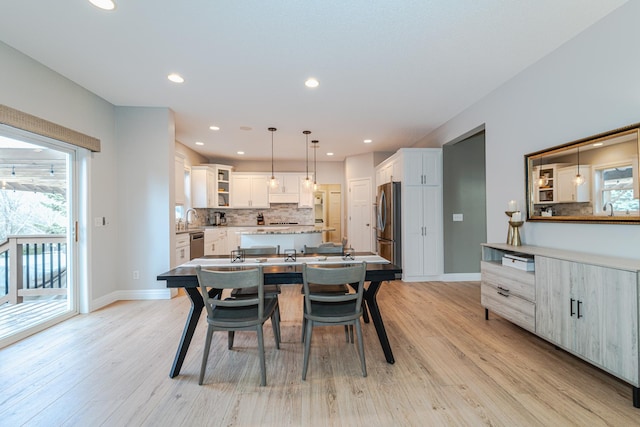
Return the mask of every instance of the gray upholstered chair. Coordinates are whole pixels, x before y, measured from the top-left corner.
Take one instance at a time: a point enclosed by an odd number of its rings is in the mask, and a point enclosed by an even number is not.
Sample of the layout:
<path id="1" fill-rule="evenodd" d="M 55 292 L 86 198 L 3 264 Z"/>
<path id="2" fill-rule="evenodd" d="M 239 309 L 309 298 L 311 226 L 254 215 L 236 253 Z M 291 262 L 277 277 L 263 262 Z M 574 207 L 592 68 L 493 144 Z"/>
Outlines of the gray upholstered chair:
<path id="1" fill-rule="evenodd" d="M 275 255 L 279 255 L 279 248 L 280 250 L 279 244 L 275 246 L 260 246 L 242 247 L 238 247 L 238 250 L 242 250 L 246 256 Z"/>
<path id="2" fill-rule="evenodd" d="M 343 246 L 339 244 L 325 243 L 319 246 L 313 247 L 305 245 L 304 248 L 304 254 L 332 255 L 343 255 Z"/>
<path id="3" fill-rule="evenodd" d="M 263 272 L 261 267 L 236 271 L 210 271 L 198 266 L 196 268 L 199 285 L 206 306 L 208 327 L 199 380 L 199 384 L 202 386 L 213 333 L 215 331 L 228 331 L 229 339 L 229 350 L 233 345 L 234 331 L 256 330 L 258 339 L 258 349 L 261 371 L 261 386 L 266 385 L 266 373 L 264 349 L 263 326 L 267 319 L 271 319 L 276 346 L 279 350 L 280 344 L 280 322 L 277 295 L 272 297 L 265 297 L 264 291 Z M 256 287 L 257 291 L 255 297 L 235 298 L 224 298 L 225 290 L 236 288 L 241 288 Z M 214 297 L 210 296 L 209 288 L 219 290 Z"/>
<path id="4" fill-rule="evenodd" d="M 303 263 L 304 317 L 304 321 L 306 329 L 304 340 L 304 353 L 302 379 L 305 381 L 308 367 L 313 328 L 317 326 L 325 326 L 340 325 L 351 326 L 355 327 L 358 344 L 358 352 L 360 356 L 362 375 L 366 377 L 366 367 L 364 349 L 360 319 L 363 313 L 362 304 L 363 293 L 366 270 L 366 262 L 348 265 L 312 266 Z M 310 293 L 310 283 L 318 287 L 348 283 L 353 284 L 356 289 L 355 293 L 344 294 L 324 293 Z"/>

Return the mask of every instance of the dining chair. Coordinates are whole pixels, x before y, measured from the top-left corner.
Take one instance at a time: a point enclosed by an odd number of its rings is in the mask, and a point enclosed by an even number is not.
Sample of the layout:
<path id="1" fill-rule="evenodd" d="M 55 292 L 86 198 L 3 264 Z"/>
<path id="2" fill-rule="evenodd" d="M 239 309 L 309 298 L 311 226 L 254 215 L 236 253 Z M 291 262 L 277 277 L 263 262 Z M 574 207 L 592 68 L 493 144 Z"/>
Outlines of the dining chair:
<path id="1" fill-rule="evenodd" d="M 238 250 L 242 250 L 245 256 L 277 255 L 279 254 L 280 245 L 274 246 L 260 246 L 242 247 L 238 246 Z M 237 288 L 232 291 L 232 297 L 239 297 L 247 295 L 252 296 L 257 293 L 257 288 L 255 287 L 241 289 Z M 271 284 L 267 285 L 264 285 L 265 292 L 265 296 L 279 295 L 281 292 L 280 285 L 276 284 Z"/>
<path id="2" fill-rule="evenodd" d="M 338 255 L 343 255 L 343 246 L 339 244 L 328 243 L 324 243 L 315 247 L 304 245 L 304 254 L 310 254 L 327 255 L 331 254 Z"/>
<path id="3" fill-rule="evenodd" d="M 366 262 L 346 265 L 312 266 L 303 263 L 304 315 L 304 321 L 306 329 L 304 341 L 304 353 L 302 379 L 305 380 L 308 368 L 313 328 L 317 326 L 327 326 L 340 325 L 351 326 L 355 327 L 358 344 L 358 351 L 361 363 L 362 375 L 366 377 L 366 369 L 364 349 L 360 319 L 363 313 L 362 302 L 366 269 Z M 353 284 L 356 292 L 345 294 L 310 293 L 310 283 L 320 287 L 345 283 Z"/>
<path id="4" fill-rule="evenodd" d="M 271 319 L 276 348 L 280 349 L 280 321 L 277 295 L 273 297 L 265 297 L 263 271 L 261 267 L 236 271 L 216 271 L 206 270 L 197 265 L 196 270 L 199 284 L 206 308 L 208 325 L 199 381 L 202 386 L 213 333 L 215 331 L 228 331 L 229 343 L 227 348 L 231 349 L 233 344 L 233 335 L 235 331 L 255 330 L 257 334 L 261 374 L 261 386 L 266 386 L 266 372 L 264 348 L 263 326 L 267 319 Z M 257 295 L 253 298 L 224 298 L 225 291 L 235 288 L 246 288 L 248 287 L 257 287 Z M 210 297 L 210 288 L 217 290 L 214 297 Z"/>

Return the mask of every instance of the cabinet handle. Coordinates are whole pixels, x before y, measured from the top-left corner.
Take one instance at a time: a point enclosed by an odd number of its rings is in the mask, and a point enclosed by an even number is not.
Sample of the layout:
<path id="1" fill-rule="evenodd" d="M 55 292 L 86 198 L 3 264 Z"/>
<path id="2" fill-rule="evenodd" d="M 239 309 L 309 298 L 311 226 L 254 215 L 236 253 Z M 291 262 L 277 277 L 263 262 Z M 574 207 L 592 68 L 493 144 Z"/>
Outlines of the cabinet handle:
<path id="1" fill-rule="evenodd" d="M 574 301 L 575 301 L 572 297 L 570 300 L 570 317 L 573 317 L 574 313 L 575 315 L 574 308 Z"/>
<path id="2" fill-rule="evenodd" d="M 577 317 L 578 319 L 582 317 L 584 316 L 582 315 L 581 314 L 581 310 L 580 310 L 582 303 L 581 301 L 577 300 Z"/>
<path id="3" fill-rule="evenodd" d="M 508 293 L 510 292 L 510 290 L 502 287 L 500 286 L 498 286 L 498 289 L 501 291 Z"/>
<path id="4" fill-rule="evenodd" d="M 502 296 L 505 297 L 507 297 L 507 299 L 510 295 L 506 293 L 501 292 L 503 291 L 498 291 L 497 293 Z"/>

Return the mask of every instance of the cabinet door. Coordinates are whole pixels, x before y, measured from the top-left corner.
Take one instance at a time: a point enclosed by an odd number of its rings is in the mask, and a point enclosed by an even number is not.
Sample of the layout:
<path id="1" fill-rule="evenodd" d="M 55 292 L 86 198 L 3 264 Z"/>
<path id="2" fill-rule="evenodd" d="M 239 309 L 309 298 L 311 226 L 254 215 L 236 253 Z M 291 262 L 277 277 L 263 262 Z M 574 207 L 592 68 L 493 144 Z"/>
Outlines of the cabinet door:
<path id="1" fill-rule="evenodd" d="M 418 186 L 405 186 L 403 197 L 405 201 L 404 206 L 404 222 L 403 226 L 404 230 L 403 253 L 403 274 L 407 276 L 419 276 L 423 275 L 424 259 L 424 232 L 423 213 L 422 209 L 423 203 L 423 194 L 422 187 Z"/>
<path id="2" fill-rule="evenodd" d="M 601 364 L 601 353 L 602 299 L 605 269 L 601 267 L 573 262 L 565 262 L 570 268 L 570 304 L 573 299 L 573 314 L 569 305 L 570 320 L 573 327 L 573 334 L 569 335 L 570 343 L 569 348 L 596 364 Z"/>
<path id="3" fill-rule="evenodd" d="M 602 365 L 607 369 L 632 384 L 638 385 L 639 372 L 638 361 L 638 292 L 637 288 L 638 278 L 636 272 L 604 268 L 601 275 L 603 290 L 601 297 L 602 311 L 601 315 L 602 327 Z"/>
<path id="4" fill-rule="evenodd" d="M 410 155 L 405 155 L 403 159 L 404 163 L 404 167 L 405 185 L 423 185 L 424 181 L 422 169 L 423 168 L 422 161 L 422 156 L 417 153 L 410 153 Z"/>
<path id="5" fill-rule="evenodd" d="M 232 175 L 231 194 L 231 206 L 234 208 L 247 208 L 251 207 L 251 200 L 252 178 L 248 175 Z"/>
<path id="6" fill-rule="evenodd" d="M 207 197 L 207 208 L 213 208 L 217 207 L 217 197 L 216 178 L 215 171 L 208 169 L 206 173 Z"/>
<path id="7" fill-rule="evenodd" d="M 536 316 L 536 333 L 542 337 L 556 344 L 569 348 L 570 344 L 569 336 L 570 324 L 570 270 L 567 262 L 555 259 L 539 256 L 535 256 Z"/>
<path id="8" fill-rule="evenodd" d="M 299 177 L 299 181 L 300 195 L 298 207 L 301 208 L 314 208 L 313 186 L 311 176 L 309 180 L 310 185 L 307 187 L 306 182 L 307 184 L 306 175 Z"/>
<path id="9" fill-rule="evenodd" d="M 424 181 L 424 185 L 440 185 L 442 180 L 441 165 L 441 153 L 439 150 L 422 153 L 422 157 Z"/>
<path id="10" fill-rule="evenodd" d="M 251 208 L 270 208 L 269 199 L 269 189 L 267 185 L 268 179 L 268 175 L 259 175 L 255 176 L 252 176 L 250 184 L 251 188 Z"/>
<path id="11" fill-rule="evenodd" d="M 424 245 L 423 260 L 423 274 L 428 275 L 440 274 L 442 272 L 440 267 L 442 258 L 441 253 L 440 237 L 442 228 L 441 213 L 441 198 L 440 187 L 423 187 L 422 210 L 424 228 L 423 247 Z"/>

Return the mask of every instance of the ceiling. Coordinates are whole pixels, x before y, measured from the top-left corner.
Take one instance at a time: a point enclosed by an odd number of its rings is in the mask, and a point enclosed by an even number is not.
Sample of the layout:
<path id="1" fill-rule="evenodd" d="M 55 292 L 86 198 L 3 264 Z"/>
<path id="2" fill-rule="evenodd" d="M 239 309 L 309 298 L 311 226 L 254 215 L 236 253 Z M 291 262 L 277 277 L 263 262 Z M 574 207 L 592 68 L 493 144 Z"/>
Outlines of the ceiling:
<path id="1" fill-rule="evenodd" d="M 276 0 L 217 1 L 207 0 L 116 0 L 116 11 L 103 11 L 82 0 L 23 0 L 3 3 L 0 15 L 0 40 L 38 61 L 117 106 L 170 107 L 176 114 L 176 140 L 213 159 L 270 159 L 271 151 L 270 125 L 279 129 L 273 134 L 276 159 L 305 159 L 304 129 L 312 131 L 309 139 L 319 139 L 318 161 L 339 160 L 369 151 L 394 151 L 401 146 L 409 146 L 624 3 L 626 0 L 352 0 L 346 1 Z M 175 71 L 186 79 L 181 85 L 169 82 L 166 76 Z M 303 83 L 311 75 L 320 81 L 319 87 L 309 90 Z M 220 131 L 209 130 L 210 125 L 220 126 Z"/>

